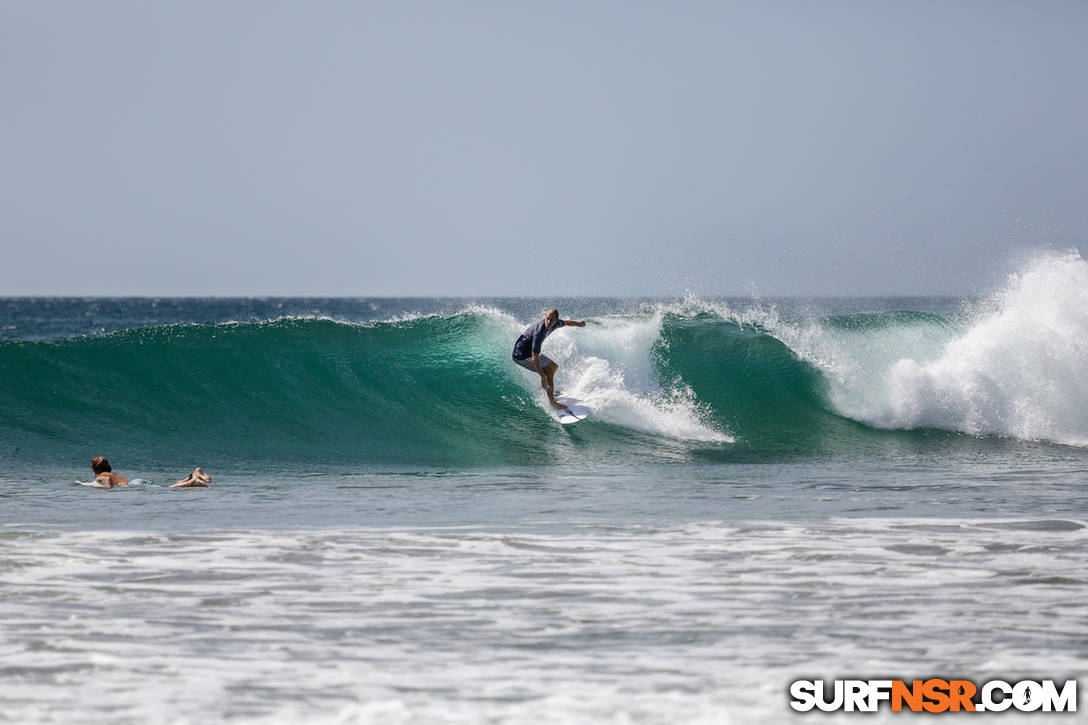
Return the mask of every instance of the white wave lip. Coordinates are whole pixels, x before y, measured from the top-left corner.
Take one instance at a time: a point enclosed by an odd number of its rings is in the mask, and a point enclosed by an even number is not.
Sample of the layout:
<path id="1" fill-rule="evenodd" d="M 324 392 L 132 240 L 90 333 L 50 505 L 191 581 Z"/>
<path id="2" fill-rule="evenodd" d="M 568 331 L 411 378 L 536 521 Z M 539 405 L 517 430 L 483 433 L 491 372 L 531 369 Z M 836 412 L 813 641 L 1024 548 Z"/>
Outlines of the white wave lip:
<path id="1" fill-rule="evenodd" d="M 745 311 L 688 300 L 679 315 L 694 305 L 695 311 L 708 311 L 740 325 L 758 325 L 783 342 L 801 358 L 821 370 L 829 384 L 829 403 L 837 413 L 876 427 L 895 429 L 934 428 L 978 435 L 994 435 L 1088 447 L 1088 264 L 1077 251 L 1039 253 L 1007 279 L 1002 289 L 977 308 L 967 323 L 926 321 L 877 330 L 835 330 L 815 321 L 791 323 L 781 318 L 773 306 L 755 305 Z"/>
<path id="2" fill-rule="evenodd" d="M 1088 447 L 1088 278 L 1088 264 L 1076 251 L 1040 254 L 1009 278 L 1001 291 L 989 298 L 963 330 L 898 328 L 890 332 L 838 333 L 818 327 L 802 330 L 771 322 L 776 336 L 825 373 L 831 385 L 830 402 L 839 413 L 881 428 L 908 429 L 928 427 L 980 435 L 995 435 Z"/>
<path id="3" fill-rule="evenodd" d="M 1088 265 L 1075 251 L 1059 255 L 1049 254 L 1035 259 L 1026 269 L 1010 277 L 1006 286 L 992 301 L 993 311 L 979 319 L 965 334 L 949 343 L 938 358 L 925 364 L 906 358 L 895 363 L 888 372 L 889 400 L 887 410 L 873 419 L 882 425 L 898 427 L 932 427 L 952 429 L 974 434 L 993 434 L 1083 446 L 1088 444 L 1088 319 Z"/>

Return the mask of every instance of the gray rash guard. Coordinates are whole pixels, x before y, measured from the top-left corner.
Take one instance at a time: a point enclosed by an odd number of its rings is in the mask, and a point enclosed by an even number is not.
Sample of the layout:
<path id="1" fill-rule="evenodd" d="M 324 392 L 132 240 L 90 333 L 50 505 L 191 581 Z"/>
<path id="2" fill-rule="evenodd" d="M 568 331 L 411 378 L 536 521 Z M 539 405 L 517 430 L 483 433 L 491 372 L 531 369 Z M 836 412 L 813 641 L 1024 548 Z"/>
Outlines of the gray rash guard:
<path id="1" fill-rule="evenodd" d="M 551 330 L 547 329 L 546 320 L 542 320 L 527 327 L 518 339 L 515 344 L 512 356 L 516 360 L 522 360 L 530 357 L 533 353 L 540 354 L 542 343 L 550 333 L 564 326 L 565 322 L 561 318 Z"/>

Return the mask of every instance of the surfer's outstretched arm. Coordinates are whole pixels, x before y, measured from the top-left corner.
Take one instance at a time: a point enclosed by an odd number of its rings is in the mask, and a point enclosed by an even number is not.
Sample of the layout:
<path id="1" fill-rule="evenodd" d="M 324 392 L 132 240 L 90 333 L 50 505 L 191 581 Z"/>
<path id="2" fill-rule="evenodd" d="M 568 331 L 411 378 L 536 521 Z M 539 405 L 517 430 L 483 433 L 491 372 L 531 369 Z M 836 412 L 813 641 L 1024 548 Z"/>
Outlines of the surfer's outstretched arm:
<path id="1" fill-rule="evenodd" d="M 571 320 L 564 320 L 564 326 L 585 327 L 586 325 L 586 320 L 579 321 Z"/>

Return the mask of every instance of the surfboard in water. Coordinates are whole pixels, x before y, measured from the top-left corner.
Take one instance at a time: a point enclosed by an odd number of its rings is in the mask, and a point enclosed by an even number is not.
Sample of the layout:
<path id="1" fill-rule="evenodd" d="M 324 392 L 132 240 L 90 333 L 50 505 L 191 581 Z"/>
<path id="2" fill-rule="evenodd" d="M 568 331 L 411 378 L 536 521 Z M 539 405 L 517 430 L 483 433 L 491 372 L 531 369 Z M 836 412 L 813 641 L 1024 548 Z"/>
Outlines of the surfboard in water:
<path id="1" fill-rule="evenodd" d="M 556 401 L 565 406 L 562 410 L 556 408 L 555 412 L 559 422 L 565 425 L 577 422 L 585 419 L 589 415 L 590 411 L 580 400 L 569 397 L 557 397 Z"/>
<path id="2" fill-rule="evenodd" d="M 129 480 L 128 484 L 121 484 L 118 486 L 114 486 L 96 481 L 90 481 L 90 482 L 75 480 L 75 483 L 83 486 L 108 489 L 109 488 L 117 488 L 123 486 L 136 487 L 153 485 L 150 481 L 140 478 L 136 478 Z"/>

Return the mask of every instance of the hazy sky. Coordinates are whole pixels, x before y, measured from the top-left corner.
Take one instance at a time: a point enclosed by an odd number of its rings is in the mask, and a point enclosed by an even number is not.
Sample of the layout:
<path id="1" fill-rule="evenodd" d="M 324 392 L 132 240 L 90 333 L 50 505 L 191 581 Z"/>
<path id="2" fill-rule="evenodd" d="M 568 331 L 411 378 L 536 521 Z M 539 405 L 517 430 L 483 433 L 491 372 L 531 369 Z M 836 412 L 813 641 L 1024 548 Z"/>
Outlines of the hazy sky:
<path id="1" fill-rule="evenodd" d="M 233 295 L 601 295 L 762 294 L 963 293 L 988 285 L 1014 250 L 1042 245 L 1088 249 L 1088 3 L 1082 2 L 461 2 L 83 1 L 0 0 L 0 295 L 46 294 Z"/>

